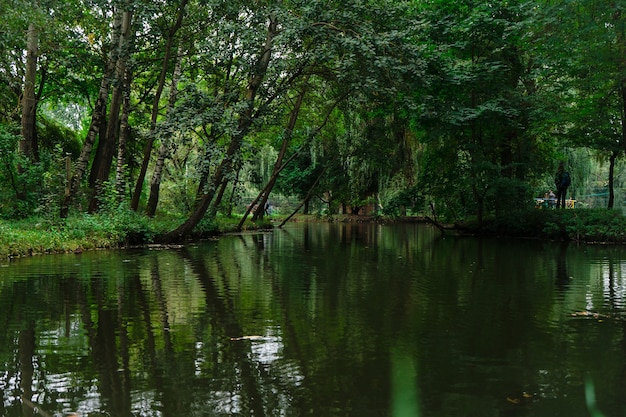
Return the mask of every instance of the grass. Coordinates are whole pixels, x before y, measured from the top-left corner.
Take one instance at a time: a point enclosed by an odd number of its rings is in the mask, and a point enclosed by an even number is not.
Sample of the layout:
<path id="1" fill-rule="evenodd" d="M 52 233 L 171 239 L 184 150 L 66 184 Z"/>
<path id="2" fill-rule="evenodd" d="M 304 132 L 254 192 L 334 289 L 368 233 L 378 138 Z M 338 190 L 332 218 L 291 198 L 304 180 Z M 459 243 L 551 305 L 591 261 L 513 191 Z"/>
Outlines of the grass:
<path id="1" fill-rule="evenodd" d="M 92 215 L 88 214 L 73 215 L 65 219 L 52 219 L 45 216 L 33 217 L 23 220 L 0 220 L 0 259 L 42 254 L 77 252 L 89 250 L 125 247 L 152 243 L 158 241 L 158 237 L 174 229 L 184 222 L 185 218 L 169 217 L 150 218 L 128 210 L 120 209 L 113 212 Z M 222 217 L 211 220 L 204 220 L 196 227 L 194 236 L 201 237 L 236 231 L 241 217 L 234 216 L 230 218 Z M 267 221 L 252 224 L 249 220 L 244 225 L 244 229 L 255 229 L 271 227 L 271 222 Z"/>
<path id="2" fill-rule="evenodd" d="M 160 236 L 174 229 L 186 220 L 181 217 L 164 217 L 150 218 L 126 209 L 94 215 L 78 214 L 65 219 L 52 219 L 46 216 L 34 217 L 19 221 L 0 221 L 0 259 L 7 258 L 52 253 L 78 252 L 87 250 L 126 247 L 157 242 Z M 556 240 L 566 240 L 588 243 L 626 243 L 626 217 L 619 211 L 600 209 L 548 210 L 528 209 L 486 218 L 481 229 L 473 220 L 459 223 L 459 227 L 477 234 L 482 234 Z M 240 216 L 226 217 L 219 216 L 215 219 L 204 220 L 195 229 L 194 237 L 205 237 L 236 231 L 240 220 Z M 244 225 L 243 230 L 251 230 L 273 228 L 273 223 L 268 220 L 254 224 L 248 220 Z M 298 221 L 304 218 L 324 221 L 314 216 L 298 216 Z"/>

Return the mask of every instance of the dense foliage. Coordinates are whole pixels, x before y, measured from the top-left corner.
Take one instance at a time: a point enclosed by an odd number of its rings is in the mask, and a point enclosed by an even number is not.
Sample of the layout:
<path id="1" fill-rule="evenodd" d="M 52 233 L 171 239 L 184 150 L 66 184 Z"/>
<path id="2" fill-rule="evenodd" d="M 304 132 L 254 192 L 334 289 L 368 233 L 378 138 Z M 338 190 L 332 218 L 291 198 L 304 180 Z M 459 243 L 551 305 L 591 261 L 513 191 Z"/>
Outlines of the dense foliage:
<path id="1" fill-rule="evenodd" d="M 223 215 L 250 213 L 254 220 L 262 219 L 268 206 L 285 215 L 300 206 L 304 212 L 378 214 L 388 216 L 425 214 L 449 221 L 474 219 L 480 228 L 505 224 L 521 210 L 531 209 L 527 217 L 550 216 L 544 211 L 533 214 L 534 198 L 553 188 L 553 171 L 564 160 L 574 179 L 568 193 L 577 198 L 579 207 L 622 207 L 621 160 L 626 149 L 626 15 L 620 2 L 543 1 L 357 0 L 336 1 L 146 0 L 47 0 L 34 3 L 21 0 L 0 0 L 0 184 L 0 217 L 13 220 L 37 216 L 54 225 L 64 225 L 62 219 L 87 213 L 130 218 L 129 210 L 151 217 L 175 219 L 169 230 L 159 230 L 139 215 L 145 239 L 178 240 Z"/>

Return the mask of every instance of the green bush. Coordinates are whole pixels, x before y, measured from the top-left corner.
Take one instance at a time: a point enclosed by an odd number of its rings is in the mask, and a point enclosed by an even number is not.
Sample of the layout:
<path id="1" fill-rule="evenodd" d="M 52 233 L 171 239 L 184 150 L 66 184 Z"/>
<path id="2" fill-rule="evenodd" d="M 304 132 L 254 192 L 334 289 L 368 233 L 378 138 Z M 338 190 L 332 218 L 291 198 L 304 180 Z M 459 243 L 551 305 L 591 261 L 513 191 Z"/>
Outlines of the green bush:
<path id="1" fill-rule="evenodd" d="M 416 186 L 407 188 L 399 192 L 389 199 L 383 206 L 383 215 L 396 217 L 408 213 L 415 214 L 423 210 L 425 199 L 421 193 L 421 190 Z"/>
<path id="2" fill-rule="evenodd" d="M 619 211 L 603 209 L 547 210 L 540 210 L 528 207 L 523 209 L 513 211 L 486 219 L 484 225 L 483 232 L 502 235 L 544 238 L 556 240 L 570 240 L 582 242 L 615 242 L 626 243 L 626 220 L 623 214 Z"/>
<path id="3" fill-rule="evenodd" d="M 39 161 L 32 161 L 18 152 L 19 128 L 13 125 L 0 124 L 0 218 L 7 219 L 24 219 L 35 214 L 48 214 L 58 212 L 58 196 L 63 194 L 63 190 L 65 178 L 64 167 L 64 151 L 59 147 L 51 149 L 42 149 L 39 154 Z"/>

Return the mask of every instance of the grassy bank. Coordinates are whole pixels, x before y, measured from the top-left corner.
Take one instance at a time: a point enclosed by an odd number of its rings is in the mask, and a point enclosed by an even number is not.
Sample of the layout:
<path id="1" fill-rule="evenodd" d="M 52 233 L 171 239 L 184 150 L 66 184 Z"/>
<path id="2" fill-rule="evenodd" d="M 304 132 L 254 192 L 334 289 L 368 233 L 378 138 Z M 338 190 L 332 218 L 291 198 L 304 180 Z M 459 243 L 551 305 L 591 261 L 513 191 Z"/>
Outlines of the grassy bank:
<path id="1" fill-rule="evenodd" d="M 45 216 L 16 221 L 0 220 L 0 259 L 42 254 L 80 252 L 88 250 L 127 247 L 157 242 L 159 236 L 174 229 L 186 219 L 170 217 L 150 218 L 125 209 L 120 211 L 92 215 L 84 214 L 72 216 L 66 219 L 51 219 Z M 235 217 L 229 218 L 219 218 L 213 221 L 202 222 L 196 229 L 195 238 L 221 234 L 235 230 L 240 218 Z M 267 226 L 268 222 L 254 225 L 246 222 L 246 228 L 258 228 Z"/>
<path id="2" fill-rule="evenodd" d="M 20 221 L 0 221 L 0 259 L 5 258 L 52 253 L 81 252 L 87 250 L 126 247 L 157 242 L 159 236 L 173 229 L 185 220 L 181 218 L 149 218 L 131 211 L 121 210 L 113 213 L 71 216 L 67 219 L 31 218 Z M 588 243 L 626 243 L 626 218 L 621 212 L 597 209 L 557 210 L 541 210 L 531 209 L 485 219 L 481 229 L 476 222 L 470 220 L 457 223 L 457 229 L 474 234 L 480 234 L 553 240 L 566 240 Z M 240 218 L 219 217 L 215 220 L 201 223 L 196 230 L 196 237 L 203 237 L 235 231 Z M 294 221 L 343 221 L 337 217 L 323 218 L 316 216 L 297 216 Z M 271 223 L 267 221 L 261 224 L 246 223 L 246 228 L 262 228 L 271 227 Z M 394 219 L 369 218 L 370 221 L 390 220 Z M 349 221 L 368 221 L 361 217 Z"/>

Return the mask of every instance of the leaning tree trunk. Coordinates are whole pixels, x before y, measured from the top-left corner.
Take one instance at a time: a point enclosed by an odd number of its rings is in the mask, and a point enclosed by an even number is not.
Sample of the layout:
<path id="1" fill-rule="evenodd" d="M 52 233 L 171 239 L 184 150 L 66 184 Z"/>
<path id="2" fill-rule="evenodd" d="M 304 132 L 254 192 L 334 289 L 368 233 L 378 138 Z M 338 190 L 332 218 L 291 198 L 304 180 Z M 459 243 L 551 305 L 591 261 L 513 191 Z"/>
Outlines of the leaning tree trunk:
<path id="1" fill-rule="evenodd" d="M 322 178 L 326 171 L 325 167 L 320 173 L 302 201 L 290 215 L 282 221 L 278 228 L 282 228 L 303 206 L 307 205 L 315 189 Z"/>
<path id="2" fill-rule="evenodd" d="M 31 161 L 38 161 L 38 152 L 36 132 L 36 104 L 37 102 L 35 92 L 36 75 L 38 58 L 38 30 L 32 22 L 29 26 L 27 34 L 27 50 L 25 74 L 23 95 L 22 100 L 22 107 L 21 128 L 22 138 L 20 142 L 20 152 Z"/>
<path id="3" fill-rule="evenodd" d="M 212 177 L 211 184 L 200 200 L 191 216 L 181 225 L 176 229 L 166 234 L 162 239 L 166 242 L 171 242 L 182 238 L 188 235 L 202 219 L 210 206 L 219 186 L 233 170 L 234 163 L 244 138 L 248 132 L 253 122 L 253 113 L 256 95 L 265 77 L 271 58 L 274 38 L 278 33 L 277 20 L 272 14 L 268 27 L 266 39 L 261 53 L 255 66 L 256 70 L 251 76 L 246 94 L 246 105 L 240 114 L 237 132 L 233 135 L 223 160 L 217 168 Z"/>
<path id="4" fill-rule="evenodd" d="M 269 194 L 277 179 L 279 175 L 288 164 L 297 156 L 299 152 L 295 152 L 294 154 L 289 157 L 287 161 L 281 166 L 273 172 L 272 176 L 266 185 L 257 196 L 249 205 L 246 211 L 238 224 L 237 229 L 239 231 L 241 230 L 246 219 L 250 213 L 257 204 L 262 197 Z"/>
<path id="5" fill-rule="evenodd" d="M 146 213 L 149 217 L 153 217 L 155 214 L 159 199 L 160 187 L 166 158 L 171 140 L 171 137 L 162 137 L 157 159 L 151 181 L 150 186 L 150 193 L 146 209 Z M 182 62 L 182 52 L 179 48 L 179 51 L 172 79 L 169 101 L 168 112 L 168 117 L 174 107 L 177 98 L 178 88 L 178 84 L 182 71 L 181 66 Z"/>
<path id="6" fill-rule="evenodd" d="M 283 141 L 273 169 L 273 172 L 265 191 L 262 195 L 260 203 L 257 207 L 252 220 L 256 221 L 264 218 L 266 204 L 269 198 L 269 196 L 277 180 L 279 171 L 283 165 L 283 161 L 295 127 L 304 97 L 306 93 L 306 84 L 302 91 L 301 91 L 291 112 L 289 122 L 284 134 Z"/>
<path id="7" fill-rule="evenodd" d="M 155 130 L 159 112 L 159 103 L 164 89 L 175 36 L 182 24 L 186 6 L 189 0 L 182 0 L 178 10 L 177 19 L 175 23 L 170 29 L 167 39 L 165 48 L 165 52 L 161 69 L 159 80 L 152 105 L 151 122 L 151 131 L 148 137 L 145 148 L 142 162 L 135 186 L 131 202 L 131 209 L 137 212 L 145 179 L 153 148 L 155 134 Z"/>
<path id="8" fill-rule="evenodd" d="M 129 40 L 132 15 L 130 11 L 127 10 L 122 12 L 122 16 L 120 30 L 120 35 L 117 46 L 113 53 L 113 58 L 115 62 L 115 80 L 117 81 L 113 89 L 106 132 L 105 137 L 100 137 L 99 146 L 99 153 L 98 164 L 94 164 L 95 171 L 94 180 L 94 188 L 91 200 L 89 206 L 89 213 L 98 210 L 103 192 L 102 186 L 109 178 L 116 146 L 117 139 L 119 135 L 120 123 L 120 112 L 122 104 L 125 84 L 124 81 L 126 74 L 126 63 L 128 59 L 130 40 Z"/>

